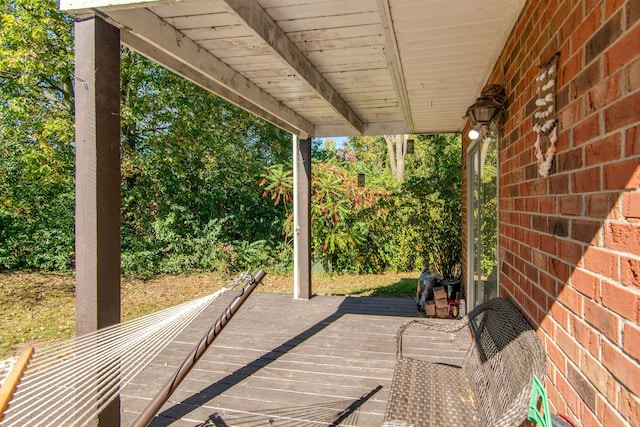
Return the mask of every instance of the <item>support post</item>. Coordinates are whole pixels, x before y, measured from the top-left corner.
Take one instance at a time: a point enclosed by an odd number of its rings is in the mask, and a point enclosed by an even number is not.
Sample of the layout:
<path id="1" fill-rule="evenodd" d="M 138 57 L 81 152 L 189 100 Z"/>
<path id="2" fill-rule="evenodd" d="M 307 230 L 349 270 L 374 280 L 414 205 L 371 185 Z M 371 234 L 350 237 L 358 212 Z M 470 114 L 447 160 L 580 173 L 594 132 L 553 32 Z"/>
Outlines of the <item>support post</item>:
<path id="1" fill-rule="evenodd" d="M 294 134 L 293 143 L 294 168 L 293 172 L 294 190 L 294 298 L 309 300 L 312 294 L 311 277 L 311 138 L 301 140 Z"/>
<path id="2" fill-rule="evenodd" d="M 76 335 L 82 335 L 120 322 L 120 129 L 120 31 L 97 16 L 75 24 L 75 77 L 76 161 Z M 98 425 L 120 425 L 120 402 L 117 398 L 98 416 Z"/>

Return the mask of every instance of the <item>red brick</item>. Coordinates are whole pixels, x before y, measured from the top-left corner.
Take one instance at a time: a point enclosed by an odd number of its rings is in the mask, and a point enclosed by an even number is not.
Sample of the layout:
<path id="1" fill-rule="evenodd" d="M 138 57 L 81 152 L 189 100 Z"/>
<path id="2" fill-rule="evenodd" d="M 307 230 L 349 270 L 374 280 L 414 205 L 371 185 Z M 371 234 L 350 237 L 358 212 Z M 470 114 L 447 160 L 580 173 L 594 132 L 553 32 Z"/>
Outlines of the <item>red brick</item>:
<path id="1" fill-rule="evenodd" d="M 638 121 L 638 117 L 637 112 L 640 111 L 640 90 L 626 97 L 621 99 L 604 110 L 605 133 L 606 131 L 608 133 L 635 123 Z"/>
<path id="2" fill-rule="evenodd" d="M 591 166 L 608 162 L 619 159 L 621 156 L 621 141 L 620 134 L 614 134 L 593 142 L 585 147 L 585 166 Z"/>
<path id="3" fill-rule="evenodd" d="M 599 136 L 601 134 L 599 114 L 591 114 L 591 115 L 574 126 L 573 131 L 573 140 L 574 146 L 576 146 L 584 144 Z"/>
<path id="4" fill-rule="evenodd" d="M 596 389 L 583 375 L 574 364 L 568 364 L 567 369 L 567 379 L 568 381 L 581 398 L 583 402 L 589 410 L 594 411 L 596 407 Z M 583 416 L 581 420 L 585 425 Z"/>
<path id="5" fill-rule="evenodd" d="M 558 327 L 556 329 L 556 342 L 565 355 L 572 361 L 575 363 L 578 363 L 580 354 L 579 346 L 573 337 L 562 328 Z"/>
<path id="6" fill-rule="evenodd" d="M 559 204 L 558 209 L 558 213 L 565 215 L 579 216 L 582 215 L 582 196 L 576 195 L 568 196 L 559 197 L 558 200 Z"/>
<path id="7" fill-rule="evenodd" d="M 620 257 L 621 271 L 621 281 L 624 285 L 640 289 L 640 260 L 632 258 L 624 257 Z"/>
<path id="8" fill-rule="evenodd" d="M 636 191 L 634 192 L 628 192 L 623 195 L 623 214 L 625 218 L 629 221 L 636 221 L 640 220 L 640 191 Z"/>
<path id="9" fill-rule="evenodd" d="M 547 28 L 550 34 L 555 34 L 560 28 L 566 18 L 569 14 L 571 10 L 571 2 L 565 2 L 556 1 L 554 2 L 549 2 L 547 7 L 539 22 L 548 22 L 548 26 Z"/>
<path id="10" fill-rule="evenodd" d="M 574 99 L 579 97 L 584 94 L 599 82 L 601 81 L 600 66 L 599 62 L 596 61 L 587 67 L 582 69 L 576 77 L 570 82 L 571 96 Z"/>
<path id="11" fill-rule="evenodd" d="M 556 174 L 548 177 L 549 187 L 549 193 L 554 194 L 567 194 L 569 191 L 569 183 L 568 174 Z"/>
<path id="12" fill-rule="evenodd" d="M 580 266 L 583 265 L 581 261 L 584 254 L 584 246 L 576 243 L 564 240 L 558 240 L 558 256 L 562 259 L 571 263 L 572 264 Z"/>
<path id="13" fill-rule="evenodd" d="M 566 356 L 557 345 L 555 340 L 551 340 L 547 339 L 546 342 L 546 348 L 549 358 L 552 362 L 557 368 L 560 372 L 565 373 L 566 371 L 566 366 L 567 360 Z"/>
<path id="14" fill-rule="evenodd" d="M 633 0 L 626 3 L 625 13 L 627 18 L 626 28 L 631 28 L 640 18 L 640 2 L 637 0 Z"/>
<path id="15" fill-rule="evenodd" d="M 561 40 L 568 40 L 582 21 L 583 16 L 581 7 L 575 7 L 568 15 L 559 30 L 559 36 Z M 556 46 L 555 51 L 559 50 Z"/>
<path id="16" fill-rule="evenodd" d="M 583 151 L 584 151 L 582 147 L 579 147 L 572 150 L 561 152 L 557 154 L 554 160 L 556 164 L 557 173 L 571 171 L 582 168 L 584 164 L 583 161 Z M 537 166 L 536 168 L 536 174 L 537 172 Z"/>
<path id="17" fill-rule="evenodd" d="M 583 372 L 600 392 L 605 396 L 609 398 L 615 398 L 616 394 L 616 385 L 612 377 L 603 366 L 601 362 L 597 360 L 600 356 L 600 351 L 595 355 L 591 353 L 582 351 L 581 354 L 581 367 Z"/>
<path id="18" fill-rule="evenodd" d="M 600 231 L 602 224 L 598 221 L 589 221 L 575 219 L 571 221 L 571 238 L 578 241 L 591 244 L 598 244 L 600 240 Z"/>
<path id="19" fill-rule="evenodd" d="M 572 102 L 566 107 L 559 111 L 558 115 L 559 121 L 559 129 L 566 129 L 570 128 L 581 119 L 583 114 L 582 111 L 582 100 L 581 98 Z M 560 135 L 557 144 L 558 151 L 561 151 L 558 143 L 560 140 Z"/>
<path id="20" fill-rule="evenodd" d="M 551 255 L 556 255 L 556 238 L 552 236 L 542 235 L 538 237 L 538 242 L 539 242 L 538 246 L 542 252 L 545 252 Z"/>
<path id="21" fill-rule="evenodd" d="M 585 309 L 584 319 L 598 331 L 602 333 L 612 341 L 616 343 L 619 343 L 620 322 L 619 318 L 611 311 L 597 303 L 594 302 L 588 299 L 584 299 L 584 311 Z"/>
<path id="22" fill-rule="evenodd" d="M 555 258 L 551 258 L 549 264 L 549 273 L 553 275 L 557 278 L 562 282 L 566 282 L 569 277 L 569 266 L 565 263 Z"/>
<path id="23" fill-rule="evenodd" d="M 615 280 L 618 280 L 618 270 L 619 256 L 611 251 L 595 247 L 590 247 L 585 251 L 584 260 L 584 264 L 585 268 L 594 272 Z"/>
<path id="24" fill-rule="evenodd" d="M 636 395 L 640 395 L 640 370 L 637 363 L 626 356 L 620 350 L 620 349 L 610 344 L 605 340 L 603 343 L 603 364 L 621 384 L 625 385 L 630 391 Z"/>
<path id="25" fill-rule="evenodd" d="M 608 248 L 615 249 L 637 255 L 640 255 L 640 225 L 636 224 L 637 225 L 614 223 L 607 223 L 604 232 L 605 244 Z"/>
<path id="26" fill-rule="evenodd" d="M 626 322 L 623 329 L 622 333 L 623 337 L 623 348 L 626 353 L 640 362 L 640 327 L 636 324 L 630 322 Z"/>
<path id="27" fill-rule="evenodd" d="M 621 73 L 616 73 L 609 78 L 595 85 L 586 95 L 585 106 L 586 114 L 590 114 L 599 111 L 619 99 L 621 95 Z"/>
<path id="28" fill-rule="evenodd" d="M 628 160 L 619 162 L 612 164 L 603 166 L 603 172 L 604 190 L 635 189 L 640 187 L 640 158 L 633 158 Z"/>
<path id="29" fill-rule="evenodd" d="M 599 420 L 601 425 L 608 426 L 623 426 L 626 424 L 624 419 L 620 415 L 611 405 L 612 404 L 601 398 L 598 400 L 597 411 L 599 416 Z"/>
<path id="30" fill-rule="evenodd" d="M 609 0 L 605 2 L 605 19 L 607 19 L 615 13 L 625 2 L 625 0 Z"/>
<path id="31" fill-rule="evenodd" d="M 549 229 L 551 233 L 555 236 L 560 237 L 567 237 L 569 232 L 569 222 L 568 218 L 558 217 L 549 217 Z"/>
<path id="32" fill-rule="evenodd" d="M 601 336 L 590 326 L 580 319 L 575 316 L 571 316 L 570 318 L 572 334 L 581 345 L 588 350 L 591 355 L 599 355 L 601 347 Z"/>
<path id="33" fill-rule="evenodd" d="M 600 191 L 602 187 L 601 184 L 601 173 L 599 167 L 595 167 L 588 169 L 579 171 L 571 174 L 572 180 L 572 188 L 574 193 L 580 193 Z"/>
<path id="34" fill-rule="evenodd" d="M 603 282 L 602 289 L 602 303 L 608 308 L 625 318 L 634 322 L 640 321 L 640 294 L 632 290 L 632 288 L 620 286 L 616 284 L 607 282 Z"/>
<path id="35" fill-rule="evenodd" d="M 556 201 L 555 197 L 547 197 L 538 199 L 538 211 L 541 213 L 551 214 L 555 214 L 556 210 Z M 568 185 L 567 179 L 560 181 L 562 185 Z"/>
<path id="36" fill-rule="evenodd" d="M 559 391 L 563 398 L 566 402 L 568 406 L 571 410 L 580 414 L 580 409 L 582 405 L 582 400 L 579 396 L 562 375 L 558 375 L 556 378 L 556 385 Z"/>
<path id="37" fill-rule="evenodd" d="M 560 291 L 557 300 L 565 307 L 574 313 L 579 316 L 583 316 L 583 296 L 569 286 L 564 286 Z M 563 317 L 568 314 L 562 311 L 562 307 L 557 304 L 553 304 L 550 311 L 555 319 L 564 326 L 566 326 L 569 318 Z"/>
<path id="38" fill-rule="evenodd" d="M 587 11 L 587 15 L 572 36 L 572 44 L 575 52 L 577 51 L 596 31 L 600 26 L 602 22 L 602 10 L 599 6 Z"/>
<path id="39" fill-rule="evenodd" d="M 619 217 L 619 212 L 617 207 L 617 203 L 619 196 L 617 192 L 613 193 L 603 193 L 591 195 L 586 197 L 586 215 L 590 217 L 605 219 L 603 218 L 618 219 Z"/>
<path id="40" fill-rule="evenodd" d="M 547 274 L 545 274 L 546 268 L 541 269 L 540 276 L 540 282 L 539 284 L 542 289 L 550 295 L 554 297 L 557 295 L 557 284 L 555 279 Z"/>
<path id="41" fill-rule="evenodd" d="M 589 64 L 593 60 L 605 51 L 622 33 L 622 14 L 620 11 L 610 19 L 595 32 L 589 39 L 585 45 L 585 53 L 584 58 L 585 64 Z"/>
<path id="42" fill-rule="evenodd" d="M 627 390 L 625 388 L 621 388 L 619 401 L 618 407 L 621 415 L 625 417 L 631 426 L 640 426 L 640 397 L 632 394 Z"/>
<path id="43" fill-rule="evenodd" d="M 599 298 L 599 291 L 600 281 L 598 277 L 587 271 L 578 268 L 574 268 L 571 277 L 571 283 L 572 287 L 583 294 L 591 299 L 598 300 Z"/>
<path id="44" fill-rule="evenodd" d="M 626 130 L 625 135 L 625 156 L 629 157 L 640 154 L 640 126 L 636 126 Z"/>
<path id="45" fill-rule="evenodd" d="M 605 65 L 605 73 L 612 74 L 638 56 L 640 52 L 638 45 L 638 40 L 640 40 L 640 26 L 636 26 L 629 31 L 617 42 L 606 51 L 604 63 Z"/>
<path id="46" fill-rule="evenodd" d="M 532 261 L 536 268 L 543 271 L 546 270 L 547 262 L 547 256 L 541 252 L 540 251 L 532 250 L 531 253 L 531 257 Z"/>
<path id="47" fill-rule="evenodd" d="M 626 67 L 624 71 L 625 75 L 625 89 L 627 93 L 630 93 L 639 88 L 640 88 L 640 57 L 633 61 Z"/>
<path id="48" fill-rule="evenodd" d="M 535 311 L 535 322 L 531 325 L 534 326 L 539 325 L 541 320 L 543 316 L 540 315 L 540 313 L 546 313 L 548 305 L 547 296 L 540 288 L 536 286 L 532 286 L 531 290 L 531 294 L 532 299 L 536 304 L 542 311 L 538 310 Z"/>

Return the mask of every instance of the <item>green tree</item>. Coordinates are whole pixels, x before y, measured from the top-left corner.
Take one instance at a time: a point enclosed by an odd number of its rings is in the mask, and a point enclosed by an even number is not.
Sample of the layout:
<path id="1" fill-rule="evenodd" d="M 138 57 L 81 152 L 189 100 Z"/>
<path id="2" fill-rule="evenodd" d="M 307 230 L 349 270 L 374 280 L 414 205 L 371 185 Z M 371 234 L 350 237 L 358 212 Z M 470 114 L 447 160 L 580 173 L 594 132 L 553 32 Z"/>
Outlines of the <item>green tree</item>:
<path id="1" fill-rule="evenodd" d="M 0 12 L 0 256 L 0 269 L 34 267 L 65 270 L 71 266 L 73 255 L 73 155 L 73 59 L 71 20 L 58 11 L 56 2 L 41 0 L 2 0 Z"/>
<path id="2" fill-rule="evenodd" d="M 420 135 L 417 139 L 419 148 L 412 162 L 411 172 L 406 178 L 401 191 L 405 198 L 409 211 L 416 213 L 408 219 L 408 226 L 415 228 L 418 238 L 414 245 L 416 251 L 426 263 L 433 264 L 445 277 L 459 277 L 462 248 L 462 193 L 461 138 L 459 134 L 443 134 L 441 135 Z"/>
<path id="3" fill-rule="evenodd" d="M 123 266 L 125 271 L 142 275 L 202 268 L 244 268 L 243 263 L 261 261 L 281 249 L 281 242 L 271 244 L 271 233 L 281 214 L 280 210 L 260 197 L 261 189 L 257 182 L 264 166 L 285 161 L 290 155 L 290 136 L 123 47 L 121 53 L 122 145 L 122 222 Z M 1 2 L 0 59 L 0 268 L 41 268 L 63 270 L 72 268 L 74 256 L 74 171 L 73 22 L 59 11 L 54 0 Z"/>

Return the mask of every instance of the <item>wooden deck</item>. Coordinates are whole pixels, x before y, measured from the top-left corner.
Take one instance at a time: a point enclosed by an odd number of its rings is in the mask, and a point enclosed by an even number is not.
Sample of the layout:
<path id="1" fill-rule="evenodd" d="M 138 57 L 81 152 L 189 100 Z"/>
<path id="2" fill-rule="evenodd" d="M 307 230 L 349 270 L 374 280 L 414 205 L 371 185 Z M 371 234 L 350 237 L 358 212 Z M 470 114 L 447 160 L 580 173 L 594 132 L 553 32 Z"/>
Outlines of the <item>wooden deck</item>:
<path id="1" fill-rule="evenodd" d="M 413 299 L 356 297 L 317 296 L 308 301 L 294 300 L 290 294 L 256 293 L 251 296 L 152 422 L 151 426 L 365 426 L 381 425 L 389 391 L 395 360 L 395 331 L 406 319 L 418 315 Z M 122 393 L 122 426 L 130 425 L 218 317 L 235 294 L 233 290 L 219 298 L 175 341 L 166 348 Z M 405 340 L 405 353 L 409 345 L 411 353 L 419 353 L 432 360 L 455 364 L 461 362 L 468 344 L 468 335 L 463 332 L 455 335 L 443 333 L 438 337 Z"/>

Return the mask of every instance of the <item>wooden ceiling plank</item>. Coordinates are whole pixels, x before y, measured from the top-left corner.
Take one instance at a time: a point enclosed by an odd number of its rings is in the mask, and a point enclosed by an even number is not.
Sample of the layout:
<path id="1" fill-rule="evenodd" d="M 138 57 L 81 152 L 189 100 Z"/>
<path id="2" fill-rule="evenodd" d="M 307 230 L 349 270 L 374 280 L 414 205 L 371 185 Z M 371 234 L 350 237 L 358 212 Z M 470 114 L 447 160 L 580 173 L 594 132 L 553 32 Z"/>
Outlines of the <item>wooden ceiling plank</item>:
<path id="1" fill-rule="evenodd" d="M 278 6 L 265 9 L 274 21 L 286 20 L 291 16 L 298 18 L 313 18 L 321 16 L 335 16 L 352 13 L 371 12 L 376 12 L 375 4 L 364 4 L 364 9 L 361 1 L 353 1 L 337 0 L 328 2 Z"/>
<path id="2" fill-rule="evenodd" d="M 352 126 L 359 132 L 362 132 L 363 124 L 361 120 L 330 84 L 324 79 L 320 73 L 306 57 L 276 24 L 258 3 L 253 1 L 247 2 L 239 0 L 222 0 L 242 19 L 255 31 L 257 35 L 269 44 L 276 53 L 298 73 L 323 98 Z"/>
<path id="3" fill-rule="evenodd" d="M 342 15 L 321 17 L 300 19 L 283 20 L 278 22 L 278 26 L 286 33 L 297 31 L 304 31 L 310 28 L 319 29 L 329 29 L 342 27 L 349 28 L 356 26 L 372 24 L 379 24 L 379 16 L 378 12 L 363 12 L 365 13 L 346 14 Z"/>
<path id="4" fill-rule="evenodd" d="M 192 68 L 222 86 L 272 115 L 287 123 L 298 130 L 297 134 L 311 135 L 313 128 L 311 123 L 260 88 L 229 66 L 203 49 L 197 44 L 184 36 L 181 32 L 174 28 L 146 9 L 131 9 L 124 11 L 112 11 L 108 14 L 117 24 L 146 42 L 150 45 L 162 50 L 165 54 L 187 64 Z"/>
<path id="5" fill-rule="evenodd" d="M 329 28 L 305 30 L 291 32 L 287 32 L 288 37 L 296 44 L 300 44 L 308 41 L 311 42 L 329 41 L 340 39 L 355 37 L 373 37 L 383 35 L 382 30 L 379 24 L 366 24 L 364 25 L 355 25 L 344 27 Z"/>
<path id="6" fill-rule="evenodd" d="M 94 9 L 101 9 L 105 10 L 112 9 L 122 9 L 137 8 L 155 4 L 167 3 L 167 0 L 59 0 L 59 9 L 76 16 L 85 15 L 89 13 L 93 14 Z"/>
<path id="7" fill-rule="evenodd" d="M 219 4 L 210 0 L 194 0 L 186 1 L 182 1 L 169 3 L 161 3 L 147 6 L 149 9 L 162 18 L 207 14 L 224 12 L 224 9 Z"/>
<path id="8" fill-rule="evenodd" d="M 175 73 L 197 85 L 225 99 L 235 105 L 285 130 L 294 134 L 298 134 L 300 130 L 292 126 L 278 117 L 252 103 L 221 85 L 207 76 L 195 70 L 187 65 L 127 31 L 121 31 L 121 38 L 122 43 L 133 50 L 148 58 L 161 64 Z"/>
<path id="9" fill-rule="evenodd" d="M 386 41 L 386 48 L 385 52 L 388 68 L 397 96 L 403 116 L 408 128 L 412 133 L 415 127 L 408 93 L 402 67 L 402 63 L 398 46 L 395 36 L 395 31 L 389 3 L 389 0 L 377 0 L 380 18 Z"/>

